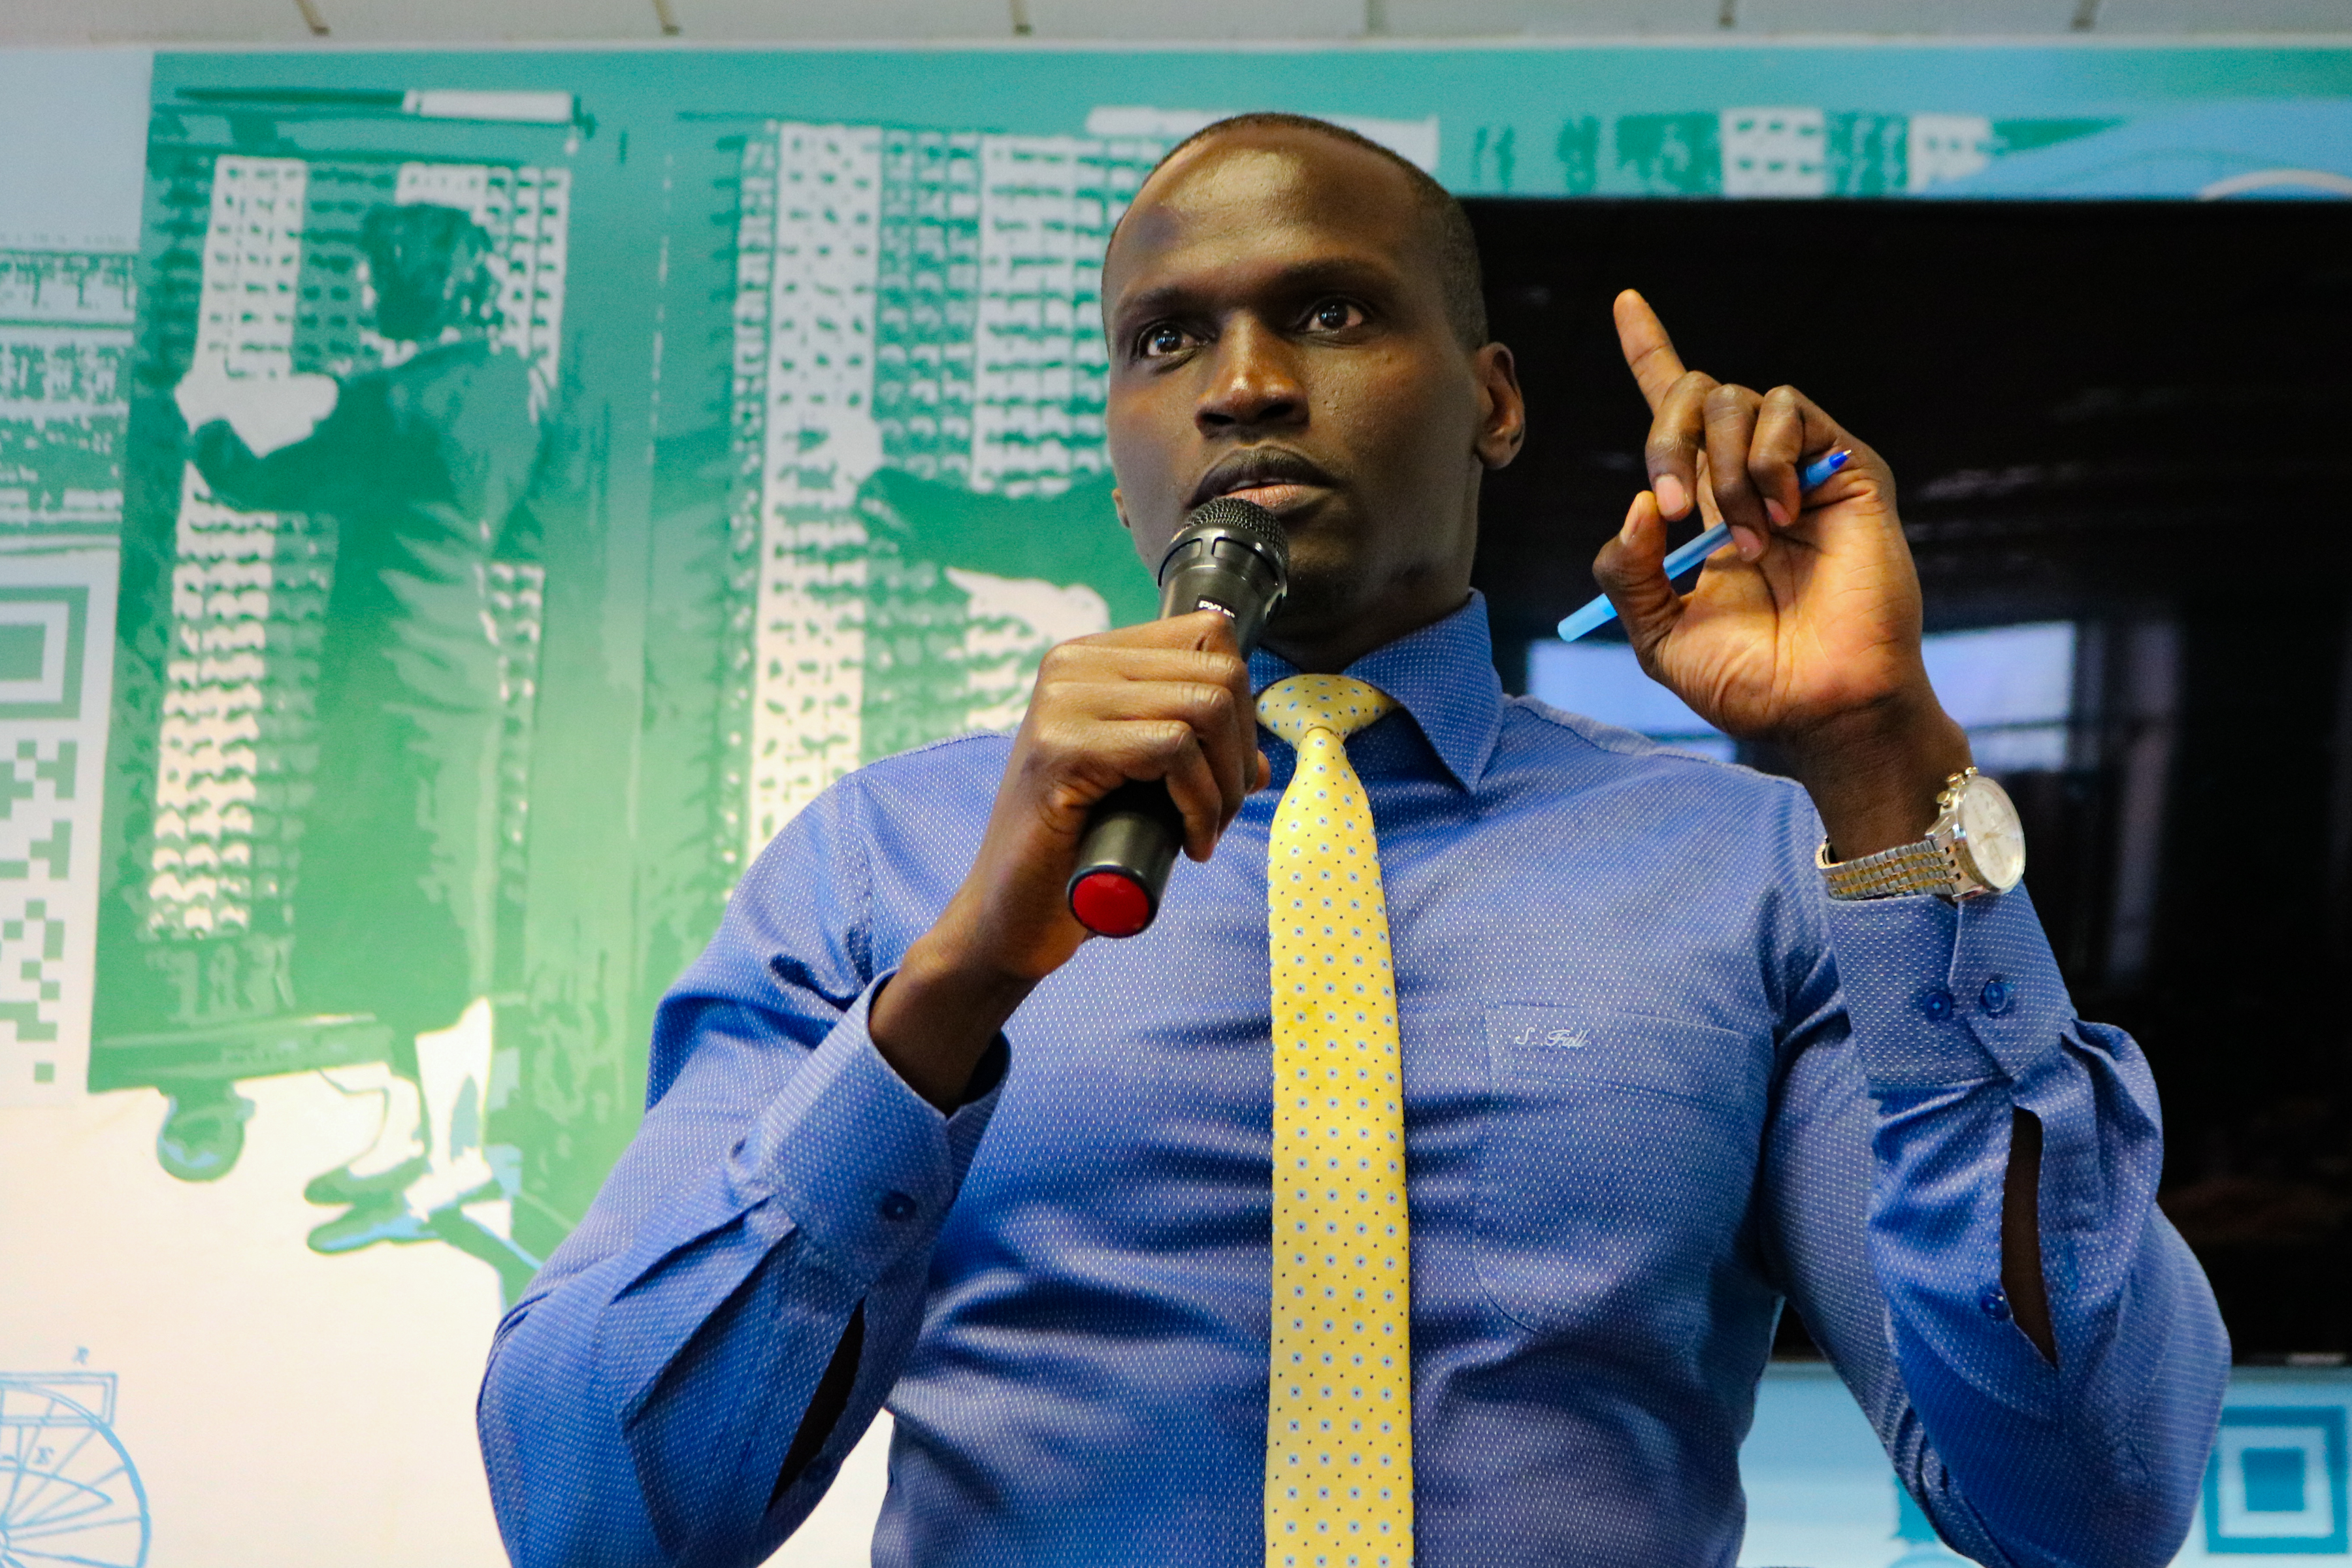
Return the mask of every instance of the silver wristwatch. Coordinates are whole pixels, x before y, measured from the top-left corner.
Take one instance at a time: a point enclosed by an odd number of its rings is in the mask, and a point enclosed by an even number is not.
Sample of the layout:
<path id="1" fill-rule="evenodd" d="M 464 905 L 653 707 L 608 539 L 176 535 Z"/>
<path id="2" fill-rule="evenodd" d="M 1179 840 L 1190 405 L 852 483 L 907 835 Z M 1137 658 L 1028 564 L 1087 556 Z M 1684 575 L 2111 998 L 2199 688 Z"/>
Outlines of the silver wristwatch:
<path id="1" fill-rule="evenodd" d="M 1938 814 L 1923 839 L 1848 861 L 1832 862 L 1826 839 L 1816 853 L 1831 898 L 1841 900 L 1873 900 L 1924 892 L 1961 900 L 2008 891 L 2021 881 L 2026 859 L 2021 825 L 2013 803 L 1999 784 L 1972 766 L 1950 776 L 1937 800 Z"/>

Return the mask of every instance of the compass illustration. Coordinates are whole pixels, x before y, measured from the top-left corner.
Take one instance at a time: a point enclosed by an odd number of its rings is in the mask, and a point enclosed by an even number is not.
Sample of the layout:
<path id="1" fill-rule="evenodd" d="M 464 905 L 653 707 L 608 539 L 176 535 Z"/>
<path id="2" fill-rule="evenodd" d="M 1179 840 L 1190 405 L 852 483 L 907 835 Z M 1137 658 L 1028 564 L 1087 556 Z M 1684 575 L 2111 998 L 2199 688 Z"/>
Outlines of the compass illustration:
<path id="1" fill-rule="evenodd" d="M 0 1374 L 0 1568 L 46 1568 L 51 1564 L 74 1564 L 80 1568 L 142 1568 L 147 1559 L 152 1531 L 147 1500 L 135 1467 L 111 1426 L 116 1388 L 114 1373 L 79 1372 Z"/>

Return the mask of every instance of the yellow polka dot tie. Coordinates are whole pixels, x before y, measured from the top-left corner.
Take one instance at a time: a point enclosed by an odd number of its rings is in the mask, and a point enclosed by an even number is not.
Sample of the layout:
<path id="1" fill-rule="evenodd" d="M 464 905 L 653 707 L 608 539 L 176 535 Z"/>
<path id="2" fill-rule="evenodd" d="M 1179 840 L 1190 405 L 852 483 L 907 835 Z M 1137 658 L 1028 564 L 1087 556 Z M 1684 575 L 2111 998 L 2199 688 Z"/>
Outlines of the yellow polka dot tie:
<path id="1" fill-rule="evenodd" d="M 1297 748 L 1297 768 L 1276 809 L 1270 839 L 1268 879 L 1274 1068 L 1272 1332 L 1265 1516 L 1267 1568 L 1405 1568 L 1413 1555 L 1407 1216 L 1400 1052 L 1388 927 L 1370 801 L 1346 754 L 1344 740 L 1397 706 L 1375 688 L 1343 677 L 1305 674 L 1269 686 L 1256 704 L 1260 722 Z"/>

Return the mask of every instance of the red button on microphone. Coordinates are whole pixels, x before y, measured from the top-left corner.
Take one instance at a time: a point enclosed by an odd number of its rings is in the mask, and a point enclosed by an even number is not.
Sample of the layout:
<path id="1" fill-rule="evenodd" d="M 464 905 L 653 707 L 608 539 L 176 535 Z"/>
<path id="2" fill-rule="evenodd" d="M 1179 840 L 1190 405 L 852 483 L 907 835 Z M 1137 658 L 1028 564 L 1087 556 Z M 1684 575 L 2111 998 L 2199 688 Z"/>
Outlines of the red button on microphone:
<path id="1" fill-rule="evenodd" d="M 1069 904 L 1074 916 L 1091 931 L 1106 937 L 1123 938 L 1138 934 L 1150 923 L 1152 913 L 1150 896 L 1140 885 L 1117 870 L 1096 870 L 1078 879 L 1069 890 Z"/>

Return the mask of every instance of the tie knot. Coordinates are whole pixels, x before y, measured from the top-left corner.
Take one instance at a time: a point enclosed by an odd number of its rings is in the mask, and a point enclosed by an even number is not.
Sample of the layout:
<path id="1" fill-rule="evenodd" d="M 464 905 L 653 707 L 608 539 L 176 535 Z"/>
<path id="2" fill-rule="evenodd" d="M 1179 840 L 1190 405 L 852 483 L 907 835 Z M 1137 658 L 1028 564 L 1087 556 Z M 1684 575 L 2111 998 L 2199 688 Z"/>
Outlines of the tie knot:
<path id="1" fill-rule="evenodd" d="M 1367 683 L 1343 676 L 1315 674 L 1293 676 L 1270 685 L 1257 697 L 1256 712 L 1261 724 L 1297 748 L 1309 730 L 1322 729 L 1343 741 L 1393 710 L 1398 705 L 1395 700 Z"/>

